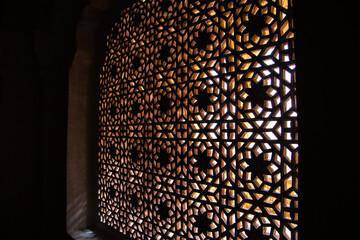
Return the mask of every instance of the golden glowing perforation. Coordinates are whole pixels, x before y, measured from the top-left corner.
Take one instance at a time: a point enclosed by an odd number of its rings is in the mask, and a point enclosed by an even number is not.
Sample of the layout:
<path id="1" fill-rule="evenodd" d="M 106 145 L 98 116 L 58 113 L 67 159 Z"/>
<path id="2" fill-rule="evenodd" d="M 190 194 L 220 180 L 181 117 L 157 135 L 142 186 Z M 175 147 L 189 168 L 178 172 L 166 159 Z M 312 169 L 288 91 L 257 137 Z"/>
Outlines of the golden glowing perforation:
<path id="1" fill-rule="evenodd" d="M 133 239 L 214 239 L 239 240 L 263 236 L 273 239 L 297 239 L 298 180 L 297 175 L 298 156 L 295 81 L 295 68 L 293 44 L 293 23 L 290 13 L 292 6 L 292 0 L 195 0 L 140 0 L 122 12 L 107 38 L 107 50 L 100 81 L 99 121 L 100 125 L 99 143 L 98 212 L 101 222 Z"/>

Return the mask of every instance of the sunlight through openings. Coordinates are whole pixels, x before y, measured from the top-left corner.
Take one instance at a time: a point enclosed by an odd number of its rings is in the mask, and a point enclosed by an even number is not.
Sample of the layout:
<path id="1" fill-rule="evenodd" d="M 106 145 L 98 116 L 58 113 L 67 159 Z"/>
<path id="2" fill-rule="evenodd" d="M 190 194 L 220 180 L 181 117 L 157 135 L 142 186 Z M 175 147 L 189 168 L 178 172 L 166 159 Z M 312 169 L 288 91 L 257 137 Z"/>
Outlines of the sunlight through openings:
<path id="1" fill-rule="evenodd" d="M 98 215 L 100 222 L 133 239 L 222 239 L 226 240 L 259 239 L 298 240 L 298 143 L 293 20 L 292 15 L 292 0 L 140 0 L 121 12 L 107 39 L 106 56 L 100 76 L 99 131 Z"/>

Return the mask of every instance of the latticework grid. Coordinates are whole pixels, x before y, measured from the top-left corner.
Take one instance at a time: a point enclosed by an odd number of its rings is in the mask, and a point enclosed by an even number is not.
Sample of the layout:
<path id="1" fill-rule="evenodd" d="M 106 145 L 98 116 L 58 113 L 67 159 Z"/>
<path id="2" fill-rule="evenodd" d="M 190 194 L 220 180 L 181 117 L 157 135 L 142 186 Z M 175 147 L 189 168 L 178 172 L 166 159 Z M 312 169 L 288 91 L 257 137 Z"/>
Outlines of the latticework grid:
<path id="1" fill-rule="evenodd" d="M 294 49 L 293 42 L 292 0 L 286 0 L 148 0 L 136 1 L 133 6 L 123 11 L 107 40 L 107 54 L 100 79 L 101 90 L 99 155 L 100 171 L 98 178 L 99 217 L 101 222 L 134 239 L 297 239 L 298 205 L 298 155 Z"/>

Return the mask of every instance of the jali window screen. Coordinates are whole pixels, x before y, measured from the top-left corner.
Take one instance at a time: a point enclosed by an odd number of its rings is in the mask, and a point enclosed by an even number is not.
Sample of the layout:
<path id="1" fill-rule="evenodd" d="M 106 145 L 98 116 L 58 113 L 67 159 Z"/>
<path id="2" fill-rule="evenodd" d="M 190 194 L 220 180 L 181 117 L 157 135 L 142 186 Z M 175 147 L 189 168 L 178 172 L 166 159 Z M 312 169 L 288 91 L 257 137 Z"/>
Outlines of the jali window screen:
<path id="1" fill-rule="evenodd" d="M 122 12 L 107 39 L 107 53 L 101 77 L 100 123 L 98 193 L 99 204 L 98 214 L 101 222 L 126 236 L 137 239 L 297 239 L 298 213 L 298 162 L 297 123 L 292 8 L 292 0 L 141 0 Z"/>

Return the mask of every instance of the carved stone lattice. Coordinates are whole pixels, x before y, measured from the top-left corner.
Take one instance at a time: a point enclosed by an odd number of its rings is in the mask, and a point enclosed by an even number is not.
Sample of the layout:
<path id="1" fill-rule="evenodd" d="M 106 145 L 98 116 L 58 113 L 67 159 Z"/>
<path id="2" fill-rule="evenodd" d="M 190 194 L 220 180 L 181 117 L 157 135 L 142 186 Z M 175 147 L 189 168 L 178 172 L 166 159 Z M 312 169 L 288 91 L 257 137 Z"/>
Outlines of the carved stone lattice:
<path id="1" fill-rule="evenodd" d="M 142 0 L 123 11 L 107 39 L 107 54 L 100 79 L 101 83 L 99 156 L 100 172 L 98 176 L 99 217 L 101 222 L 134 239 L 297 239 L 298 210 L 298 160 L 297 123 L 292 8 L 292 0 Z"/>

